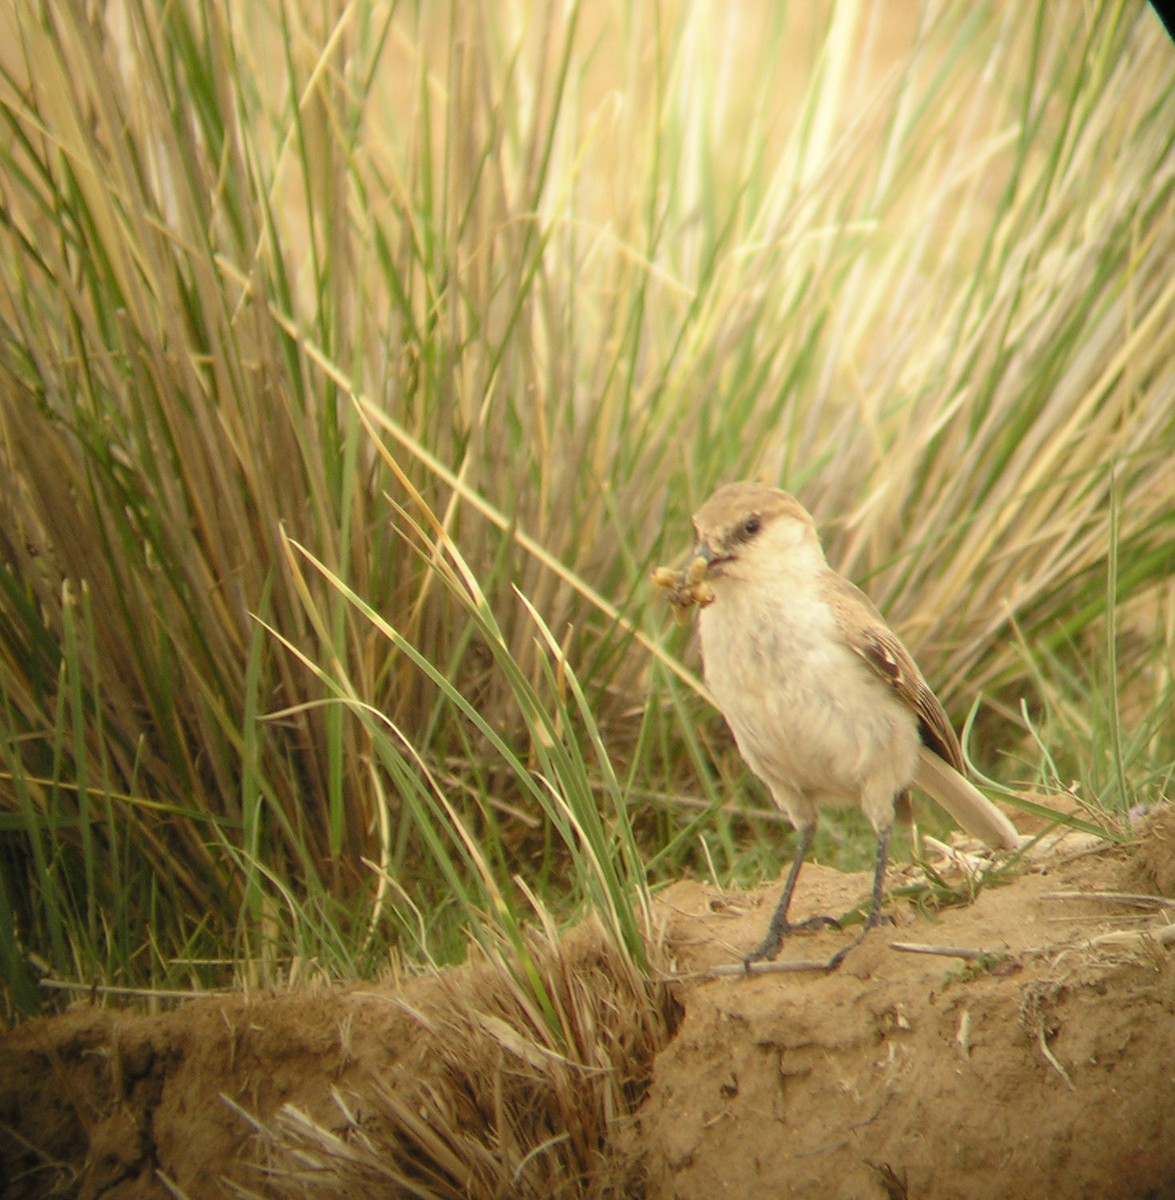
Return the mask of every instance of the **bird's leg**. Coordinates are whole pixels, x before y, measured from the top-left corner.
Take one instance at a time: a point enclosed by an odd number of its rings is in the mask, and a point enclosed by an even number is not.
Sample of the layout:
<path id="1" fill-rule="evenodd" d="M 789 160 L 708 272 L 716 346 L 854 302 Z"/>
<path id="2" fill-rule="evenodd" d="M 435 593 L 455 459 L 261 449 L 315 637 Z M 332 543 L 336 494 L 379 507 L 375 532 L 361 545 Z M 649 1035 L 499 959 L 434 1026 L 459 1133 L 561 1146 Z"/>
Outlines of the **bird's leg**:
<path id="1" fill-rule="evenodd" d="M 773 960 L 778 953 L 785 938 L 792 932 L 825 926 L 840 927 L 836 919 L 826 916 L 816 916 L 796 924 L 789 922 L 787 914 L 800 870 L 810 848 L 815 832 L 815 824 L 800 829 L 796 853 L 776 909 L 770 923 L 767 936 L 759 947 L 744 958 L 744 967 L 748 969 L 752 963 L 763 960 Z"/>
<path id="2" fill-rule="evenodd" d="M 880 911 L 883 894 L 888 852 L 890 828 L 882 828 L 877 835 L 877 846 L 870 909 L 857 938 L 839 951 L 828 963 L 829 970 L 839 967 L 848 953 L 863 941 L 870 929 L 888 920 Z"/>

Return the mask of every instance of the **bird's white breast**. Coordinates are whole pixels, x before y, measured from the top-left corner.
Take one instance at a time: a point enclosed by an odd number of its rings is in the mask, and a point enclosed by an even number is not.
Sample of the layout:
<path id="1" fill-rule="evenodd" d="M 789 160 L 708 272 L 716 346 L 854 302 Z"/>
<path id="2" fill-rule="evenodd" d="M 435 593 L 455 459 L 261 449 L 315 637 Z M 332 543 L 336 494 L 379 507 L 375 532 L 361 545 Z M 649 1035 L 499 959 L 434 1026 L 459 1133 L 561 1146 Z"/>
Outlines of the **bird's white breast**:
<path id="1" fill-rule="evenodd" d="M 919 742 L 915 717 L 847 644 L 814 574 L 799 572 L 762 582 L 743 579 L 719 581 L 714 602 L 700 613 L 700 632 L 706 681 L 734 734 L 743 757 L 797 823 L 812 819 L 822 804 L 858 803 L 891 812 L 893 794 L 908 784 L 914 772 Z"/>

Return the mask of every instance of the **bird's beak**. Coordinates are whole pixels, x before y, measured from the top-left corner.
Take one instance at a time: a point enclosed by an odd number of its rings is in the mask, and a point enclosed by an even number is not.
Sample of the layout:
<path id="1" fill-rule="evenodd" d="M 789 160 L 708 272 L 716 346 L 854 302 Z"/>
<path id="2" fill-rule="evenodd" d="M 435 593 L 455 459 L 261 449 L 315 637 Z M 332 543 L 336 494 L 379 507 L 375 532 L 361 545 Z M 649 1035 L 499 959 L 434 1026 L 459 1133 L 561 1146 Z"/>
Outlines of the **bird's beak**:
<path id="1" fill-rule="evenodd" d="M 711 574 L 711 568 L 726 562 L 730 559 L 730 555 L 724 555 L 715 550 L 705 540 L 699 539 L 694 543 L 693 556 L 695 562 L 701 560 L 705 565 L 703 575 Z"/>

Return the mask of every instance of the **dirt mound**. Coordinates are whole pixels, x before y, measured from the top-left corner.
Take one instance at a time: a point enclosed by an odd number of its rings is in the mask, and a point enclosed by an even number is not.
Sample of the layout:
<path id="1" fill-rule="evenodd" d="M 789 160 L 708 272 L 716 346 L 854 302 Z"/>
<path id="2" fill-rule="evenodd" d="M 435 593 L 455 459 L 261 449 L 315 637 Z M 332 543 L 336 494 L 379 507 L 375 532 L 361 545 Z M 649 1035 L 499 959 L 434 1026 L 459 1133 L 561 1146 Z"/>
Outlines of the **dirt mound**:
<path id="1" fill-rule="evenodd" d="M 1116 887 L 1121 865 L 1103 855 L 1096 861 L 1063 864 L 984 893 L 973 907 L 942 912 L 936 921 L 910 915 L 864 942 L 835 974 L 779 975 L 699 983 L 689 988 L 679 1033 L 661 1053 L 633 1142 L 644 1157 L 651 1196 L 684 1199 L 721 1196 L 868 1197 L 1175 1197 L 1175 958 L 1150 942 L 1136 948 L 1087 946 L 1092 933 L 1136 925 L 1120 904 L 1048 900 L 1050 892 Z M 689 968 L 705 967 L 756 943 L 775 893 L 758 894 L 737 908 L 699 887 L 681 885 L 666 899 L 679 909 L 673 927 Z M 863 882 L 816 870 L 797 911 L 839 911 L 860 898 Z M 897 939 L 987 951 L 988 963 L 891 950 Z M 805 954 L 834 952 L 839 934 L 806 939 Z M 1072 948 L 1038 956 L 1031 951 L 1060 944 Z"/>
<path id="2" fill-rule="evenodd" d="M 482 961 L 396 986 L 367 986 L 200 999 L 156 1017 L 80 1006 L 61 1016 L 32 1022 L 9 1033 L 0 1047 L 0 1195 L 15 1200 L 60 1196 L 114 1200 L 209 1199 L 241 1195 L 226 1180 L 266 1196 L 551 1196 L 576 1194 L 581 1179 L 611 1182 L 620 1163 L 610 1146 L 610 1118 L 631 1106 L 646 1087 L 654 1049 L 670 1036 L 663 1017 L 676 1009 L 664 986 L 650 985 L 589 921 L 560 943 L 536 942 L 525 986 L 505 966 Z"/>
<path id="3" fill-rule="evenodd" d="M 837 972 L 705 978 L 710 966 L 732 963 L 761 937 L 777 888 L 742 897 L 683 882 L 661 897 L 667 954 L 688 979 L 668 985 L 642 983 L 589 924 L 540 957 L 541 992 L 577 1033 L 558 1043 L 533 993 L 485 962 L 403 985 L 201 999 L 156 1017 L 85 1006 L 11 1030 L 0 1045 L 0 1193 L 15 1200 L 56 1195 L 131 1200 L 260 1196 L 623 1196 L 657 1198 L 789 1196 L 920 1197 L 1175 1197 L 1175 957 L 1169 943 L 1134 935 L 1140 921 L 1157 930 L 1155 913 L 1088 894 L 1172 880 L 1175 819 L 1155 821 L 1141 852 L 1059 853 L 967 906 L 929 915 L 895 903 L 896 926 L 876 930 Z M 793 912 L 842 912 L 867 892 L 867 880 L 810 866 L 802 876 Z M 785 955 L 808 958 L 831 954 L 848 934 L 826 931 L 790 942 Z M 982 950 L 984 959 L 967 959 L 896 951 L 894 941 Z"/>

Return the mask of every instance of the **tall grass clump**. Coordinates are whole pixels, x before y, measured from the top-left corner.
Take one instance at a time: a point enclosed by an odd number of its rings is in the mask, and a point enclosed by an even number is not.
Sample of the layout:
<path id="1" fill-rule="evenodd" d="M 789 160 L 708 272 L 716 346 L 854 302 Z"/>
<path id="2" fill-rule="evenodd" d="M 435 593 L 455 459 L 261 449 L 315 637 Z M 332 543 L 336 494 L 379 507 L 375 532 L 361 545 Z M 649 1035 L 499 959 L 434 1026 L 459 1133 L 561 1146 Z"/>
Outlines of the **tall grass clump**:
<path id="1" fill-rule="evenodd" d="M 1175 754 L 1157 714 L 1170 702 L 1172 546 L 1175 542 L 1174 62 L 1152 13 L 1133 7 L 926 6 L 899 31 L 877 6 L 606 5 L 117 3 L 86 7 L 14 0 L 0 37 L 0 504 L 0 956 L 19 1008 L 35 1006 L 30 954 L 61 977 L 134 984 L 374 971 L 392 947 L 412 957 L 455 958 L 467 935 L 524 946 L 527 920 L 597 908 L 616 942 L 640 961 L 645 884 L 703 858 L 722 874 L 746 852 L 718 808 L 738 791 L 735 765 L 644 582 L 649 565 L 684 552 L 690 511 L 719 480 L 755 474 L 797 490 L 825 525 L 831 555 L 887 609 L 960 719 L 982 693 L 995 720 L 977 724 L 980 765 L 999 777 L 1078 779 L 1115 809 L 1161 793 Z M 1103 730 L 1090 774 L 1081 723 Z"/>

